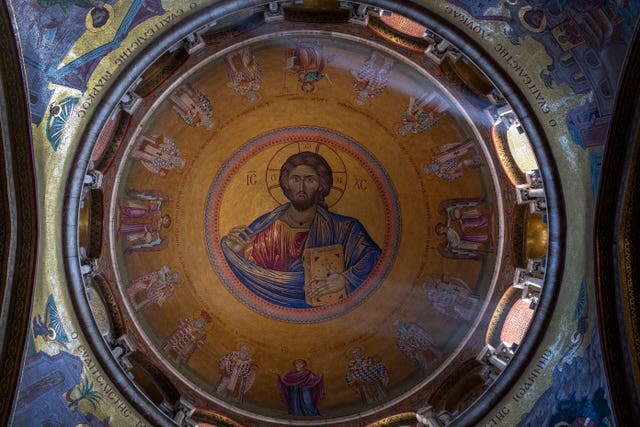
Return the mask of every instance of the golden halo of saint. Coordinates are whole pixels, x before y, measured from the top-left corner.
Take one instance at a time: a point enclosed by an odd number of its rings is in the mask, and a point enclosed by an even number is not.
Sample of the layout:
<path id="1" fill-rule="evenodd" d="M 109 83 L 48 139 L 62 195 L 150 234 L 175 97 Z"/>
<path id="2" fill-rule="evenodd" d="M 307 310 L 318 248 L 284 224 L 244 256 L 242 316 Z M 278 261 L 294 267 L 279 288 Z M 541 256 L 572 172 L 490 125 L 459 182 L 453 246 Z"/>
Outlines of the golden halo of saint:
<path id="1" fill-rule="evenodd" d="M 329 194 L 326 199 L 327 206 L 331 207 L 338 203 L 344 194 L 347 187 L 347 183 L 348 175 L 345 164 L 339 154 L 332 148 L 327 145 L 320 142 L 302 141 L 290 143 L 279 149 L 271 159 L 267 167 L 265 179 L 266 185 L 270 195 L 279 205 L 286 204 L 288 200 L 281 188 L 279 182 L 280 170 L 282 166 L 289 157 L 295 154 L 306 151 L 320 154 L 327 162 L 331 168 L 333 173 L 333 185 Z"/>
<path id="2" fill-rule="evenodd" d="M 85 17 L 85 26 L 89 32 L 97 33 L 103 30 L 108 27 L 111 22 L 113 18 L 114 12 L 113 5 L 106 3 L 101 7 L 92 7 L 87 13 Z"/>
<path id="3" fill-rule="evenodd" d="M 518 15 L 521 23 L 527 30 L 531 32 L 538 33 L 542 32 L 546 29 L 547 25 L 546 17 L 541 9 L 537 9 L 527 5 L 522 7 L 518 12 Z"/>

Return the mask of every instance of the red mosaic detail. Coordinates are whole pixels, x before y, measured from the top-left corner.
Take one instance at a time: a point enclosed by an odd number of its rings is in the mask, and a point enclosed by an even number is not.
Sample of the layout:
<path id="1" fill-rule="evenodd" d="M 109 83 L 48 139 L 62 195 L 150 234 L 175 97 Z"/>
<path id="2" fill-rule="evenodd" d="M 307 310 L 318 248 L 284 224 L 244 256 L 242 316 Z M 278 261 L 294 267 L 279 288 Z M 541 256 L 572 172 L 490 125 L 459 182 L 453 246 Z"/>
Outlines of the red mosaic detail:
<path id="1" fill-rule="evenodd" d="M 389 15 L 391 16 L 382 16 L 381 19 L 385 24 L 394 29 L 402 33 L 412 37 L 420 38 L 424 37 L 426 27 L 400 15 L 394 14 Z"/>
<path id="2" fill-rule="evenodd" d="M 534 315 L 534 310 L 530 308 L 530 304 L 525 300 L 519 299 L 511 308 L 506 319 L 500 335 L 500 340 L 506 342 L 519 344 L 522 340 Z"/>

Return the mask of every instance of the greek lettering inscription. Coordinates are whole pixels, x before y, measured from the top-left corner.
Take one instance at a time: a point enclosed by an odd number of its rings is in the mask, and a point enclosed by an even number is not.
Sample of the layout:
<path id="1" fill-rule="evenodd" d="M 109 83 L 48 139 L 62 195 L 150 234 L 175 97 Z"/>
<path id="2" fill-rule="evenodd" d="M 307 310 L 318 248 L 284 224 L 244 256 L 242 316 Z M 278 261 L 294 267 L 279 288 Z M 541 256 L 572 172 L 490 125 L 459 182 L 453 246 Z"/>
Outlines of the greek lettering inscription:
<path id="1" fill-rule="evenodd" d="M 367 180 L 362 177 L 356 176 L 354 177 L 355 179 L 354 188 L 359 190 L 363 190 L 363 191 L 367 190 Z"/>
<path id="2" fill-rule="evenodd" d="M 116 67 L 123 65 L 132 54 L 141 47 L 145 45 L 147 41 L 151 39 L 153 35 L 184 14 L 184 9 L 178 9 L 163 17 L 162 19 L 146 30 L 143 34 L 138 36 L 134 40 L 130 41 L 113 61 Z M 76 109 L 76 113 L 79 118 L 84 118 L 87 114 L 87 110 L 91 107 L 98 96 L 106 86 L 106 83 L 112 78 L 112 71 L 105 71 L 98 79 L 95 85 L 88 90 L 83 96 Z M 192 9 L 197 8 L 197 3 L 193 2 L 188 6 Z"/>
<path id="3" fill-rule="evenodd" d="M 497 43 L 494 48 L 500 57 L 506 62 L 508 66 L 514 70 L 528 91 L 535 99 L 535 104 L 543 114 L 549 114 L 551 110 L 548 103 L 541 90 L 533 81 L 531 75 L 518 60 L 513 57 L 513 56 L 505 46 L 499 43 Z"/>
<path id="4" fill-rule="evenodd" d="M 503 407 L 503 408 L 499 410 L 496 414 L 485 426 L 495 426 L 501 424 L 503 419 L 509 414 L 510 410 L 508 407 Z"/>
<path id="5" fill-rule="evenodd" d="M 461 23 L 472 31 L 478 35 L 483 39 L 487 39 L 487 34 L 485 29 L 476 21 L 473 18 L 462 12 L 454 9 L 448 5 L 444 7 L 445 12 Z"/>
<path id="6" fill-rule="evenodd" d="M 257 181 L 257 175 L 255 171 L 249 171 L 251 172 L 247 173 L 246 180 L 246 185 L 248 186 L 252 186 L 256 185 Z"/>
<path id="7" fill-rule="evenodd" d="M 88 372 L 94 379 L 98 385 L 101 391 L 114 405 L 125 418 L 130 417 L 131 413 L 127 403 L 121 399 L 116 392 L 106 381 L 105 377 L 99 372 L 97 364 L 92 358 L 84 345 L 81 344 L 77 346 L 76 350 L 86 367 Z"/>
<path id="8" fill-rule="evenodd" d="M 534 368 L 531 372 L 526 378 L 526 380 L 523 384 L 518 390 L 512 397 L 515 402 L 519 402 L 525 396 L 527 392 L 534 384 L 536 380 L 541 374 L 548 364 L 553 354 L 550 349 L 546 349 L 540 358 L 536 363 Z"/>

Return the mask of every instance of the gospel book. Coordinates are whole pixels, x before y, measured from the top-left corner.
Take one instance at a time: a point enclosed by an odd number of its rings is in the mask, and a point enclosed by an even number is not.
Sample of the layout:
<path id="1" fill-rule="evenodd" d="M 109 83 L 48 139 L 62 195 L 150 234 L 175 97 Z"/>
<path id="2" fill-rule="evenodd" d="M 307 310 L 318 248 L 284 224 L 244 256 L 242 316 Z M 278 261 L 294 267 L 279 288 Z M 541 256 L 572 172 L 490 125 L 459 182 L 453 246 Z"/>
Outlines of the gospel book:
<path id="1" fill-rule="evenodd" d="M 344 272 L 344 250 L 340 244 L 321 247 L 304 249 L 303 260 L 305 283 L 305 302 L 311 306 L 321 306 L 335 303 L 346 296 L 346 289 L 332 293 L 313 298 L 310 296 L 314 289 L 323 284 L 313 281 L 317 279 L 323 280 L 332 274 L 338 274 Z"/>

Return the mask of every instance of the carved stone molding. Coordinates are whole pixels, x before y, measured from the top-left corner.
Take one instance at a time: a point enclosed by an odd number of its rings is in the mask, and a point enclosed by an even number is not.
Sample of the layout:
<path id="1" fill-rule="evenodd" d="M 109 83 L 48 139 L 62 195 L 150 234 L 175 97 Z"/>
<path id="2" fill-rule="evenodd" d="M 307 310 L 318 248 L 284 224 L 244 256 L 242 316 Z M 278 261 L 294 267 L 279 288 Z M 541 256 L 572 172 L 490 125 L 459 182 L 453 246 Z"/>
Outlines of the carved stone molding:
<path id="1" fill-rule="evenodd" d="M 20 58 L 6 4 L 0 4 L 0 34 L 4 34 L 0 42 L 3 54 L 0 58 L 0 199 L 0 280 L 0 372 L 2 372 L 0 384 L 0 425 L 7 425 L 17 387 L 27 328 L 16 328 L 15 325 L 28 325 L 34 279 L 34 266 L 37 248 L 37 211 L 30 132 L 31 128 L 29 111 L 26 102 L 27 96 Z"/>
<path id="2" fill-rule="evenodd" d="M 605 154 L 597 206 L 595 230 L 595 249 L 596 291 L 600 321 L 600 333 L 612 400 L 619 425 L 634 425 L 640 416 L 640 269 L 636 258 L 640 247 L 640 229 L 638 218 L 640 207 L 640 193 L 637 186 L 640 181 L 640 83 L 637 77 L 640 72 L 640 33 L 636 30 L 633 46 L 629 52 L 625 72 L 618 91 L 618 99 Z"/>

